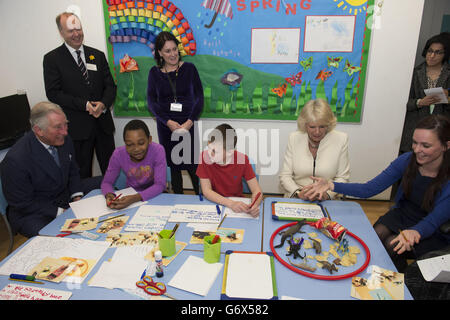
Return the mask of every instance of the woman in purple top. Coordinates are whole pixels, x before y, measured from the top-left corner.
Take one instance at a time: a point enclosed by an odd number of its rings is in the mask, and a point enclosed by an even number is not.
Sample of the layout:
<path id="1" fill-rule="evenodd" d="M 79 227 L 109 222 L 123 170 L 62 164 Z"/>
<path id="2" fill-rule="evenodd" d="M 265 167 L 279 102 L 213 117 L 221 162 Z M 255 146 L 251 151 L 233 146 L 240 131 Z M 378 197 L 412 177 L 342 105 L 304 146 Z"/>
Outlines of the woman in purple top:
<path id="1" fill-rule="evenodd" d="M 403 272 L 407 265 L 406 259 L 416 258 L 430 251 L 441 249 L 450 244 L 450 234 L 441 231 L 441 226 L 450 220 L 450 119 L 442 115 L 432 115 L 421 120 L 417 125 L 412 138 L 412 146 L 413 152 L 404 153 L 395 160 L 381 173 L 373 179 L 365 183 L 337 183 L 321 178 L 311 177 L 316 182 L 306 187 L 306 196 L 315 197 L 330 189 L 342 194 L 364 198 L 368 198 L 381 192 L 401 179 L 400 185 L 395 198 L 395 205 L 384 216 L 380 217 L 374 225 L 375 230 L 397 268 L 399 272 Z M 416 256 L 409 254 L 413 249 Z"/>
<path id="2" fill-rule="evenodd" d="M 194 123 L 199 117 L 203 109 L 203 87 L 197 70 L 193 64 L 181 61 L 178 47 L 179 41 L 170 32 L 160 32 L 155 41 L 155 50 L 154 54 L 157 65 L 149 70 L 147 96 L 149 109 L 156 118 L 159 141 L 165 148 L 167 163 L 171 170 L 171 183 L 175 193 L 183 193 L 181 170 L 187 170 L 191 178 L 195 193 L 199 193 L 199 180 L 195 173 L 197 168 L 196 161 L 199 157 L 199 151 L 194 148 L 200 144 L 193 141 L 199 138 L 194 135 Z"/>
<path id="3" fill-rule="evenodd" d="M 123 136 L 125 145 L 115 149 L 110 159 L 109 165 L 101 185 L 102 192 L 105 196 L 108 206 L 113 209 L 121 209 L 126 207 L 135 202 L 148 200 L 163 192 L 166 185 L 166 161 L 164 149 L 160 144 L 153 142 L 147 126 L 142 120 L 132 120 L 125 125 Z M 113 201 L 115 197 L 113 185 L 119 175 L 121 170 L 125 173 L 127 186 L 134 189 L 138 192 L 133 195 L 125 196 Z"/>

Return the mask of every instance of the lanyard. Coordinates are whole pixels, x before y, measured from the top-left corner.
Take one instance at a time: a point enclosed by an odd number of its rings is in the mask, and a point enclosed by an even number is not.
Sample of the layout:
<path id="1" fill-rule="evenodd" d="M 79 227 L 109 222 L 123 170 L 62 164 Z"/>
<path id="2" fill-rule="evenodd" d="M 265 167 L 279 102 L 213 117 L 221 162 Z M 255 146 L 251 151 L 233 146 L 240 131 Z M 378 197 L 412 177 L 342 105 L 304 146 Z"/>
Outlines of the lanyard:
<path id="1" fill-rule="evenodd" d="M 177 101 L 176 86 L 176 82 L 180 66 L 178 63 L 178 66 L 176 70 L 175 77 L 175 84 L 172 80 L 170 76 L 166 69 L 166 73 L 169 81 L 169 83 L 172 89 L 174 97 L 174 102 L 176 103 Z"/>

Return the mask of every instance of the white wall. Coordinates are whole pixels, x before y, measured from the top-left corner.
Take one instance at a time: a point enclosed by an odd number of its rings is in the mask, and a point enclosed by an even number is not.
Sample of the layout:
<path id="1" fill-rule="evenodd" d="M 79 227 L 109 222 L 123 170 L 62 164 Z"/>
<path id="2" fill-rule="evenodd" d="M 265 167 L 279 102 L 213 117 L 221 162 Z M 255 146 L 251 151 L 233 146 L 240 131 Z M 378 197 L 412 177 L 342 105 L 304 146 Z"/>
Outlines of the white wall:
<path id="1" fill-rule="evenodd" d="M 417 46 L 417 51 L 415 65 L 417 65 L 425 60 L 421 55 L 422 52 L 427 40 L 433 36 L 440 33 L 443 19 L 443 15 L 450 15 L 450 1 L 446 0 L 427 0 L 424 4 L 422 19 L 419 38 Z"/>
<path id="2" fill-rule="evenodd" d="M 361 124 L 338 124 L 337 129 L 348 133 L 350 138 L 351 182 L 361 182 L 367 180 L 379 173 L 397 156 L 416 51 L 424 0 L 398 0 L 384 2 L 378 24 L 379 28 L 373 30 L 369 58 L 363 114 Z M 46 99 L 43 82 L 42 69 L 42 59 L 44 54 L 59 45 L 61 41 L 54 21 L 57 14 L 65 10 L 70 5 L 77 5 L 81 10 L 81 18 L 85 35 L 85 43 L 106 52 L 105 32 L 102 5 L 101 1 L 73 0 L 42 0 L 36 1 L 17 0 L 13 1 L 0 1 L 0 26 L 4 36 L 0 58 L 2 62 L 2 76 L 0 80 L 0 96 L 15 94 L 18 89 L 26 89 L 31 106 Z M 290 132 L 296 130 L 296 123 L 292 121 L 255 121 L 227 120 L 233 127 L 245 129 L 254 128 L 262 130 L 278 130 L 279 137 L 275 146 L 279 150 L 273 154 L 272 162 L 281 166 L 287 138 Z M 278 184 L 278 175 L 260 175 L 260 181 L 263 191 L 267 193 L 279 193 Z M 115 118 L 116 128 L 116 145 L 123 145 L 122 130 L 129 118 Z M 202 125 L 204 130 L 212 128 L 224 121 L 218 120 L 203 120 Z M 155 140 L 157 140 L 156 127 L 153 119 L 146 119 Z M 387 199 L 391 193 L 387 190 L 375 198 Z M 16 16 L 20 13 L 21 20 L 18 25 Z M 257 143 L 271 144 L 260 139 Z"/>

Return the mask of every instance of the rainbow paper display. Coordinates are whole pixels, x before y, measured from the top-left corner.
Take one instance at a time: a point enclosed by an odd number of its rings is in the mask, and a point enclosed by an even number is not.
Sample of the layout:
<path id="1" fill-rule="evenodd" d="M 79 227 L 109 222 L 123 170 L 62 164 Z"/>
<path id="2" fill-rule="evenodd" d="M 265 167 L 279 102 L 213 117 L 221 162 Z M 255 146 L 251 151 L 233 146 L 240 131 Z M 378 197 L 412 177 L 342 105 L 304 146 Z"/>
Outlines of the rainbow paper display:
<path id="1" fill-rule="evenodd" d="M 110 22 L 110 34 L 109 41 L 112 43 L 136 41 L 148 45 L 153 52 L 155 37 L 162 31 L 171 32 L 180 42 L 179 47 L 181 55 L 195 55 L 196 51 L 196 44 L 192 30 L 187 20 L 179 8 L 172 3 L 166 0 L 125 1 L 123 0 L 107 0 Z"/>

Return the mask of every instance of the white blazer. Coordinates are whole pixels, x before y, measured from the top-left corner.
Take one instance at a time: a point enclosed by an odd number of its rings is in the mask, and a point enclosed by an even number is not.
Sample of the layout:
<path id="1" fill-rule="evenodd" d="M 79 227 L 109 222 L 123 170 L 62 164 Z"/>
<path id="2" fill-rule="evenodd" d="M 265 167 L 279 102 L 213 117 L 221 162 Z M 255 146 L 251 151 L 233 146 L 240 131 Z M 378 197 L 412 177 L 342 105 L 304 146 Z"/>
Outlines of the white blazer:
<path id="1" fill-rule="evenodd" d="M 309 149 L 307 133 L 296 131 L 290 134 L 284 158 L 283 166 L 279 176 L 281 186 L 285 197 L 290 197 L 293 192 L 300 187 L 308 185 L 314 182 L 310 178 L 314 172 L 314 176 L 330 179 L 336 182 L 348 182 L 350 177 L 350 169 L 348 151 L 348 135 L 343 132 L 333 130 L 327 133 L 320 143 L 317 153 L 315 161 Z M 336 193 L 332 192 L 328 192 L 332 200 L 336 197 Z"/>

